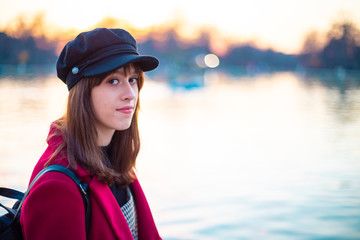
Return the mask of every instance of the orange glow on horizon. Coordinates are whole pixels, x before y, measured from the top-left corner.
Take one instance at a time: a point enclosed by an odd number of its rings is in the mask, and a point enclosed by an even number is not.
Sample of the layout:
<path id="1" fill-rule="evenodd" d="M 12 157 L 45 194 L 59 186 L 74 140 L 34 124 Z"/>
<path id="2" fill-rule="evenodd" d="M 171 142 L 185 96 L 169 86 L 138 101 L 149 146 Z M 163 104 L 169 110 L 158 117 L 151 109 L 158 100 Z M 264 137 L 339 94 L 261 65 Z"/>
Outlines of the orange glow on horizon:
<path id="1" fill-rule="evenodd" d="M 100 4 L 84 0 L 74 1 L 69 0 L 53 1 L 36 0 L 32 1 L 18 0 L 8 1 L 0 0 L 0 31 L 4 30 L 12 36 L 16 36 L 25 32 L 20 29 L 30 32 L 36 36 L 45 36 L 51 40 L 64 42 L 76 36 L 79 32 L 89 30 L 96 27 L 118 27 L 128 29 L 141 42 L 151 33 L 153 38 L 161 38 L 165 31 L 173 29 L 186 44 L 196 42 L 203 37 L 204 33 L 209 35 L 211 51 L 220 56 L 227 53 L 229 46 L 247 43 L 262 49 L 270 49 L 286 53 L 298 53 L 303 47 L 305 37 L 310 32 L 315 30 L 325 34 L 334 22 L 348 17 L 354 20 L 356 25 L 360 26 L 360 13 L 353 11 L 360 6 L 360 2 L 355 0 L 343 1 L 330 1 L 320 0 L 315 2 L 311 0 L 305 0 L 300 3 L 295 4 L 290 1 L 282 0 L 267 1 L 261 0 L 248 1 L 240 3 L 234 0 L 223 0 L 221 6 L 206 1 L 176 0 L 169 2 L 155 0 L 151 2 L 139 0 L 135 5 L 129 2 L 121 2 L 110 0 L 102 0 Z M 154 5 L 161 6 L 153 9 Z"/>

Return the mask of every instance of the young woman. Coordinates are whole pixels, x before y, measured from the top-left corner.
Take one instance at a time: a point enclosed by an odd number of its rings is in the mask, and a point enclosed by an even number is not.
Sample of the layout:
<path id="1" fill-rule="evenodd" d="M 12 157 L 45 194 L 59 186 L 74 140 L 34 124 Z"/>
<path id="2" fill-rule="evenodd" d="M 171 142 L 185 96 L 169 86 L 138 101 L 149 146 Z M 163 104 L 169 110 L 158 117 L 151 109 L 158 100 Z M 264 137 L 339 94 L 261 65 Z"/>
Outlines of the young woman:
<path id="1" fill-rule="evenodd" d="M 157 230 L 148 204 L 133 170 L 140 145 L 137 122 L 137 116 L 139 108 L 139 92 L 143 84 L 144 78 L 143 72 L 155 69 L 159 62 L 155 57 L 139 55 L 134 38 L 126 30 L 101 28 L 80 34 L 66 45 L 60 55 L 57 64 L 57 75 L 69 88 L 67 111 L 63 117 L 52 123 L 47 141 L 48 147 L 36 165 L 32 174 L 31 181 L 43 167 L 53 164 L 60 164 L 68 167 L 74 171 L 80 180 L 88 184 L 91 204 L 91 218 L 89 230 L 86 234 L 85 221 L 85 208 L 82 196 L 76 184 L 66 174 L 55 172 L 48 172 L 37 181 L 23 204 L 21 216 L 21 223 L 25 239 L 57 239 L 61 240 L 102 239 L 161 239 Z"/>

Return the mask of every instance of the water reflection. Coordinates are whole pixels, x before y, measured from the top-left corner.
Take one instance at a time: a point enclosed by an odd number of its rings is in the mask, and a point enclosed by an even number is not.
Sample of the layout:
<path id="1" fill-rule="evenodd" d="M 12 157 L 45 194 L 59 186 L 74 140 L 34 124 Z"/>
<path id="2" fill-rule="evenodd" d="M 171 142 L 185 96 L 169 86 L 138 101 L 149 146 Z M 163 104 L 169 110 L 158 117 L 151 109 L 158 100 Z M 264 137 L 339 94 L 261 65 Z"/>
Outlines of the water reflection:
<path id="1" fill-rule="evenodd" d="M 157 223 L 164 239 L 356 239 L 360 237 L 360 208 L 359 204 L 360 190 L 360 151 L 358 145 L 360 138 L 360 94 L 359 79 L 356 75 L 346 74 L 346 78 L 339 82 L 332 74 L 283 72 L 250 76 L 211 71 L 206 73 L 203 86 L 187 91 L 170 87 L 153 76 L 151 81 L 147 81 L 142 92 L 140 120 L 142 147 L 138 160 L 138 175 L 148 196 Z M 1 166 L 0 173 L 1 185 L 14 185 L 25 188 L 30 172 L 45 146 L 45 140 L 50 122 L 63 114 L 67 89 L 53 74 L 28 82 L 5 78 L 0 79 L 0 148 Z"/>

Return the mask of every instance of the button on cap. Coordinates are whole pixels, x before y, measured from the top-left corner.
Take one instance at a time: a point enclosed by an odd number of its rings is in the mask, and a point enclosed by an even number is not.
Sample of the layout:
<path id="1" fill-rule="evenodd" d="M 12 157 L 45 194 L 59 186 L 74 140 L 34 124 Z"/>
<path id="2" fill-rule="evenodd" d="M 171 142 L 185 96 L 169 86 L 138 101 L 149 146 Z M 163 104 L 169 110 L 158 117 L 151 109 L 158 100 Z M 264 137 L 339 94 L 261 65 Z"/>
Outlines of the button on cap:
<path id="1" fill-rule="evenodd" d="M 74 74 L 77 74 L 79 71 L 78 67 L 74 67 L 72 70 L 73 75 Z"/>

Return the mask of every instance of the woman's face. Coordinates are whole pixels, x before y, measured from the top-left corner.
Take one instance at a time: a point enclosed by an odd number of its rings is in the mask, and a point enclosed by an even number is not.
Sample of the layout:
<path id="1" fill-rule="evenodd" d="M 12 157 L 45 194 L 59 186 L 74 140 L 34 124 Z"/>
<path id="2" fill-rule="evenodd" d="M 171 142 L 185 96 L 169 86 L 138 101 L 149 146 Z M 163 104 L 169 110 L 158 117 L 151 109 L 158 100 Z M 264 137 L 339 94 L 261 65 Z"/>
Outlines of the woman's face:
<path id="1" fill-rule="evenodd" d="M 127 71 L 122 67 L 107 75 L 100 84 L 94 87 L 91 91 L 91 101 L 95 117 L 95 127 L 98 133 L 99 137 L 111 138 L 115 130 L 124 130 L 129 128 L 135 111 L 138 98 L 138 86 L 137 82 L 141 76 L 136 72 L 134 67 L 130 65 Z"/>

